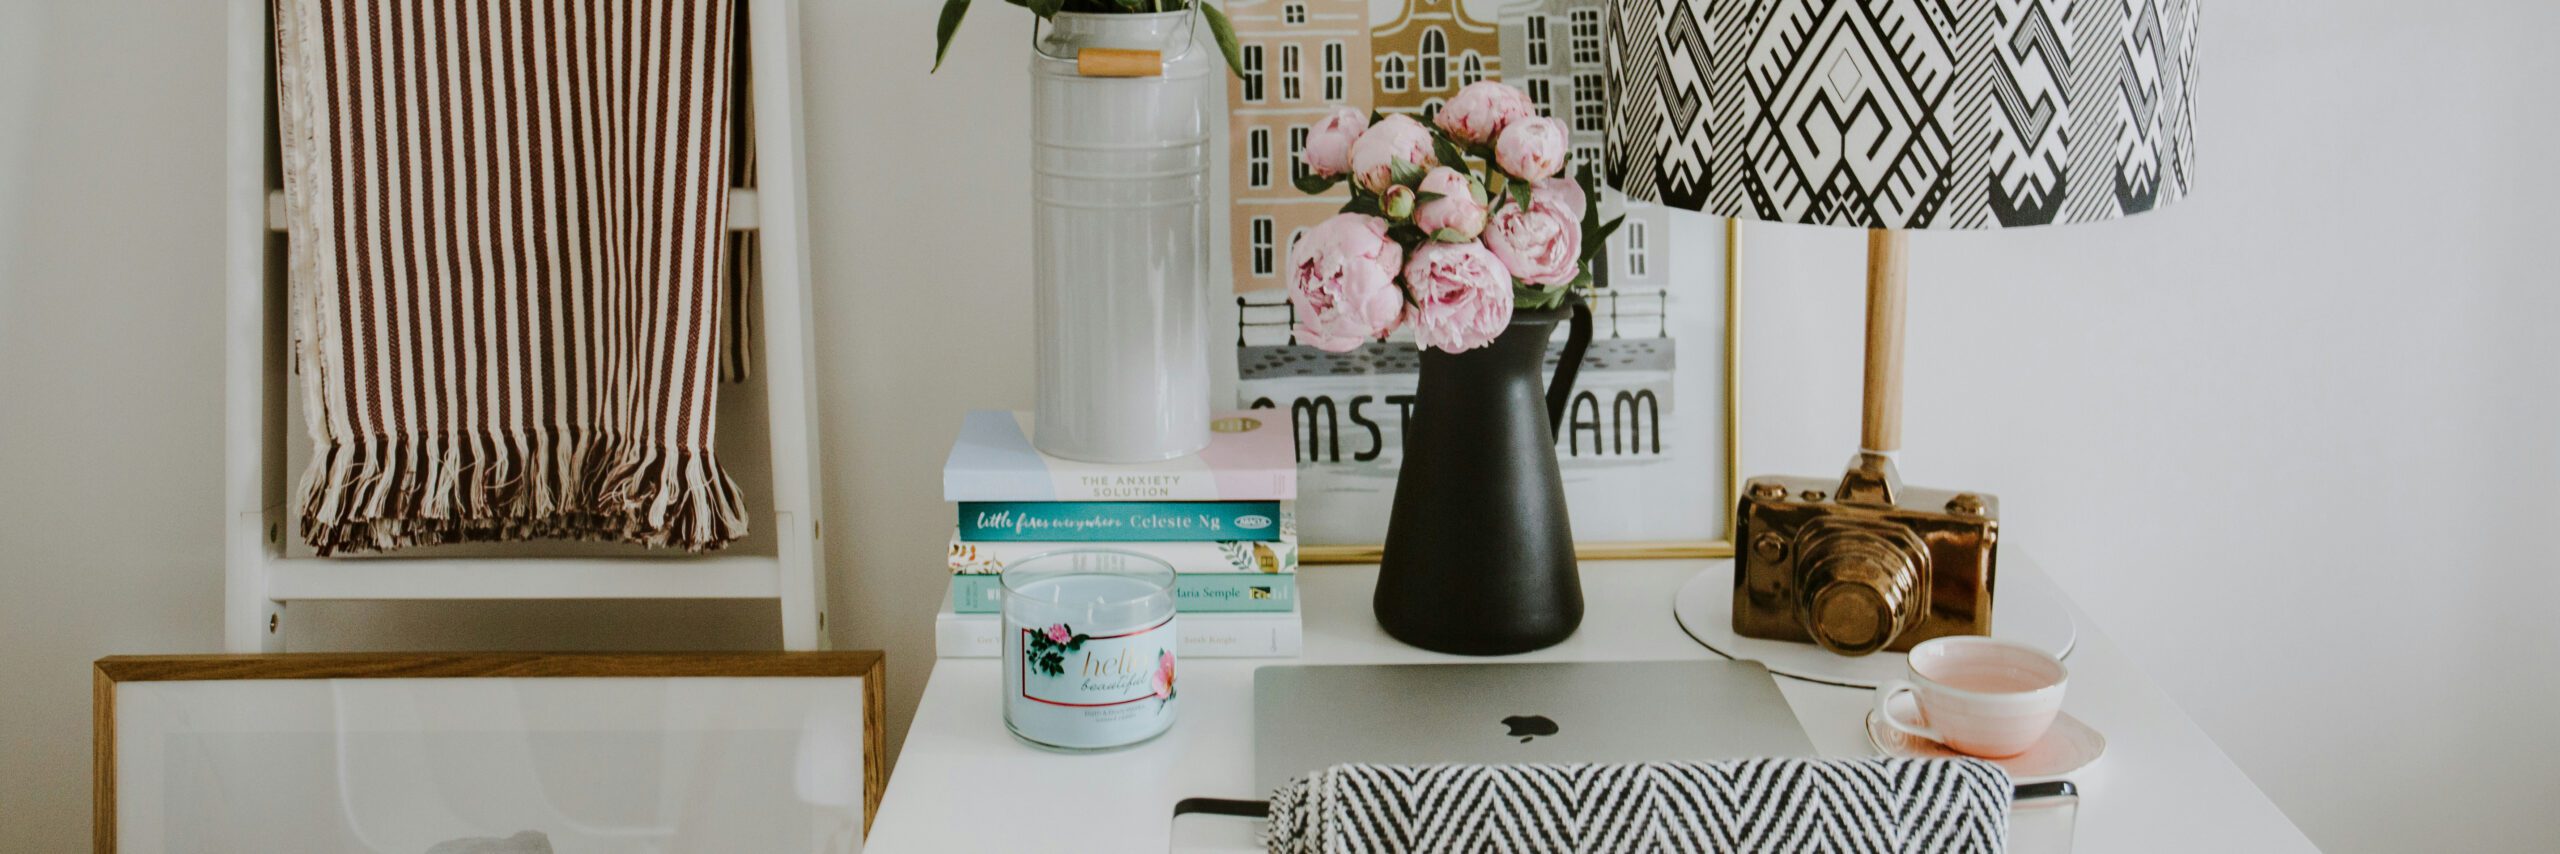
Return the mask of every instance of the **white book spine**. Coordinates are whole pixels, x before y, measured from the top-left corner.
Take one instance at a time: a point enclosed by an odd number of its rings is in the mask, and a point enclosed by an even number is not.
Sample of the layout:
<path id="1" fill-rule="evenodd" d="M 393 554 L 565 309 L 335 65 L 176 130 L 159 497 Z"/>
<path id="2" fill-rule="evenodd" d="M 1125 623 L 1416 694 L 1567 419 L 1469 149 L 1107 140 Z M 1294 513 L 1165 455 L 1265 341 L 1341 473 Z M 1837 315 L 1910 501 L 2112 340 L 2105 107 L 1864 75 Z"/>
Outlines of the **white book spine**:
<path id="1" fill-rule="evenodd" d="M 1202 658 L 1291 658 L 1300 655 L 1303 645 L 1303 624 L 1299 613 L 1184 615 L 1178 617 L 1179 643 L 1178 655 Z M 1000 614 L 961 614 L 945 611 L 937 615 L 937 656 L 948 658 L 993 658 L 999 655 Z"/>

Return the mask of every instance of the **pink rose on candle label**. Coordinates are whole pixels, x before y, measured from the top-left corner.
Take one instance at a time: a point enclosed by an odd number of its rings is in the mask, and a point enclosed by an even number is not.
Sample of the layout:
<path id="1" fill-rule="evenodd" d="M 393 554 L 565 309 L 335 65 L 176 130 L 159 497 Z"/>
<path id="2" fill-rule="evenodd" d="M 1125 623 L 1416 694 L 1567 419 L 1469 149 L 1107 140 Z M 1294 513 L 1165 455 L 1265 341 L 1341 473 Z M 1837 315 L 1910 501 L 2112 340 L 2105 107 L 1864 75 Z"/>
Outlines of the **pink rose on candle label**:
<path id="1" fill-rule="evenodd" d="M 1510 123 L 1501 133 L 1495 146 L 1495 161 L 1503 171 L 1515 177 L 1533 181 L 1553 176 L 1560 170 L 1569 147 L 1567 136 L 1561 125 L 1549 118 L 1531 116 Z"/>
<path id="2" fill-rule="evenodd" d="M 1293 332 L 1297 342 L 1331 352 L 1346 352 L 1391 333 L 1401 319 L 1403 300 L 1394 280 L 1403 263 L 1403 248 L 1386 235 L 1387 221 L 1376 217 L 1344 212 L 1309 229 L 1290 247 L 1288 275 L 1291 302 L 1299 322 Z"/>
<path id="3" fill-rule="evenodd" d="M 1536 108 L 1525 92 L 1512 86 L 1489 80 L 1467 85 L 1437 112 L 1433 123 L 1456 140 L 1467 145 L 1479 145 L 1493 142 L 1513 120 L 1536 115 Z"/>
<path id="4" fill-rule="evenodd" d="M 1425 234 L 1437 239 L 1453 239 L 1461 242 L 1475 240 L 1484 228 L 1487 215 L 1486 199 L 1471 178 L 1463 172 L 1443 166 L 1431 169 L 1420 183 L 1420 192 L 1438 194 L 1440 198 L 1422 202 L 1414 212 L 1413 221 Z"/>
<path id="5" fill-rule="evenodd" d="M 1540 182 L 1533 190 L 1528 207 L 1508 203 L 1492 216 L 1482 236 L 1486 248 L 1499 259 L 1513 277 L 1530 284 L 1555 286 L 1569 284 L 1578 277 L 1581 248 L 1580 220 L 1585 200 L 1578 186 L 1568 191 L 1550 184 L 1571 185 L 1569 181 Z"/>
<path id="6" fill-rule="evenodd" d="M 1154 697 L 1161 701 L 1170 699 L 1174 696 L 1175 658 L 1171 651 L 1160 651 L 1158 665 L 1151 678 L 1151 687 Z"/>
<path id="7" fill-rule="evenodd" d="M 1398 160 L 1426 169 L 1439 164 L 1434 154 L 1430 130 L 1408 116 L 1399 114 L 1388 116 L 1366 130 L 1353 145 L 1351 151 L 1351 166 L 1354 178 L 1360 186 L 1373 193 L 1384 193 L 1386 188 L 1394 183 L 1393 163 Z"/>
<path id="8" fill-rule="evenodd" d="M 1352 107 L 1336 107 L 1322 121 L 1310 128 L 1300 159 L 1310 173 L 1327 179 L 1342 175 L 1351 169 L 1353 146 L 1369 127 L 1368 115 Z"/>
<path id="9" fill-rule="evenodd" d="M 1404 271 L 1415 302 L 1408 310 L 1417 345 L 1455 354 L 1489 344 L 1508 326 L 1513 310 L 1511 274 L 1494 254 L 1476 242 L 1436 243 L 1418 245 Z"/>
<path id="10" fill-rule="evenodd" d="M 1044 633 L 1048 640 L 1056 644 L 1068 644 L 1072 639 L 1072 633 L 1068 626 L 1062 623 L 1048 626 Z"/>

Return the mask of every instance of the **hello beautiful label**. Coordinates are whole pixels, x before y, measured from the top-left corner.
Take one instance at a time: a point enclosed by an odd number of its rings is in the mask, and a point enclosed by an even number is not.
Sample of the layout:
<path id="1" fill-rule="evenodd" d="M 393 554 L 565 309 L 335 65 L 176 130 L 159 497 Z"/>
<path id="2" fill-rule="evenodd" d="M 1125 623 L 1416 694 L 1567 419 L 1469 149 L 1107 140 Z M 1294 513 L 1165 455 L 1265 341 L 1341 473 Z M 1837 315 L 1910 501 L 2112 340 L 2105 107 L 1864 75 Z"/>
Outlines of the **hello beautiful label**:
<path id="1" fill-rule="evenodd" d="M 1066 623 L 1044 627 L 1024 626 L 1019 629 L 1020 668 L 1016 691 L 1022 699 L 1052 706 L 1101 708 L 1170 700 L 1173 696 L 1174 654 L 1177 636 L 1171 616 L 1149 627 L 1101 636 L 1086 635 Z"/>

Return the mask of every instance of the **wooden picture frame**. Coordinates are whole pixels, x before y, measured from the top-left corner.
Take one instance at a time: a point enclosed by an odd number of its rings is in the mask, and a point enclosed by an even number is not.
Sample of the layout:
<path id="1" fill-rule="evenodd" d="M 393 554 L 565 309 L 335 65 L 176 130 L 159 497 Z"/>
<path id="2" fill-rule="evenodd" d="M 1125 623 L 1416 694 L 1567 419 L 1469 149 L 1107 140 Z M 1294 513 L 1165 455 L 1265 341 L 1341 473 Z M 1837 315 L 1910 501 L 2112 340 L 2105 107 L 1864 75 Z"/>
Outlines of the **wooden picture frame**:
<path id="1" fill-rule="evenodd" d="M 264 699 L 314 681 L 415 680 L 452 680 L 457 693 L 498 686 L 459 684 L 464 680 L 560 680 L 540 687 L 551 712 L 560 712 L 564 692 L 595 691 L 588 696 L 653 687 L 631 684 L 627 680 L 715 679 L 719 682 L 680 687 L 698 696 L 717 689 L 719 704 L 693 702 L 695 709 L 747 701 L 755 689 L 827 699 L 828 708 L 803 710 L 796 757 L 804 761 L 812 745 L 832 747 L 826 732 L 811 729 L 834 713 L 858 710 L 862 732 L 843 734 L 844 744 L 858 747 L 862 831 L 866 834 L 886 785 L 887 763 L 884 657 L 879 651 L 826 652 L 606 653 L 337 653 L 234 655 L 115 656 L 97 660 L 94 670 L 94 851 L 117 852 L 124 817 L 120 811 L 118 731 L 121 724 L 147 725 L 120 717 L 120 693 L 164 683 L 241 683 L 234 698 L 260 697 L 246 713 L 222 712 L 245 717 L 292 704 Z M 825 686 L 770 681 L 800 679 L 849 680 L 859 698 L 835 698 Z M 288 735 L 332 735 L 338 738 L 336 763 L 347 766 L 349 721 L 340 719 L 336 731 Z M 335 715 L 348 716 L 350 686 L 329 685 Z M 175 707 L 170 698 L 125 696 L 128 705 Z M 373 684 L 373 689 L 408 688 L 410 697 L 423 694 L 413 682 Z M 203 732 L 236 737 L 242 730 L 211 722 Z M 489 706 L 419 699 L 415 706 L 437 702 L 471 711 Z M 197 713 L 213 705 L 199 698 L 186 701 L 186 708 Z M 337 781 L 343 805 L 349 778 L 342 769 Z M 707 753 L 727 757 L 743 752 L 725 745 Z M 451 737 L 447 730 L 423 726 L 414 732 Z M 158 746 L 177 739 L 161 738 L 152 749 L 172 756 L 176 750 Z M 787 707 L 765 716 L 788 717 Z M 530 721 L 534 715 L 516 708 L 520 718 Z"/>

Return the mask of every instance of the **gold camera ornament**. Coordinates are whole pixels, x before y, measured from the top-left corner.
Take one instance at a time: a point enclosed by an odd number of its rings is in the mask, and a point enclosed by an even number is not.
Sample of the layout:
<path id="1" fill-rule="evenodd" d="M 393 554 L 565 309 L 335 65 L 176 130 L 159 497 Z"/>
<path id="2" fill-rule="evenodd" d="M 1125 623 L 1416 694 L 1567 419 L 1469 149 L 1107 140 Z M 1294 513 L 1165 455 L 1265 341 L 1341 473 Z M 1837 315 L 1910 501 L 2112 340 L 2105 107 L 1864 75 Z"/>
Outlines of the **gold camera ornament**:
<path id="1" fill-rule="evenodd" d="M 1733 624 L 1736 633 L 1752 638 L 1815 643 L 1839 655 L 1860 656 L 1881 650 L 1906 651 L 1921 641 L 1948 635 L 1990 634 L 1996 573 L 1997 501 L 1991 495 L 1904 486 L 1889 456 L 1862 451 L 1837 483 L 1817 478 L 1766 476 L 1751 478 L 1739 502 Z"/>

